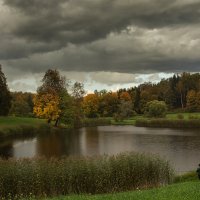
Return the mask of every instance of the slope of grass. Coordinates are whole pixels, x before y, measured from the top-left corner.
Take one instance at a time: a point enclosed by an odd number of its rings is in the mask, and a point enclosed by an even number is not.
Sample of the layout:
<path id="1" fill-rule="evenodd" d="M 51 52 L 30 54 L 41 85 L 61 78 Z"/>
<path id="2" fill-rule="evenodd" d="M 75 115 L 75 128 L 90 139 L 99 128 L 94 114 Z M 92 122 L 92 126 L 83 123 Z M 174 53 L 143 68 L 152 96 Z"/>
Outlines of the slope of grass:
<path id="1" fill-rule="evenodd" d="M 46 125 L 46 121 L 44 120 L 39 119 L 35 118 L 28 118 L 16 117 L 12 117 L 8 116 L 10 117 L 0 117 L 0 137 L 5 137 L 13 135 L 23 135 L 24 133 L 28 133 L 32 131 L 33 128 L 37 129 L 41 127 Z"/>
<path id="2" fill-rule="evenodd" d="M 40 119 L 34 118 L 17 117 L 13 117 L 10 116 L 6 117 L 0 117 L 0 125 L 1 129 L 3 127 L 11 126 L 26 125 L 31 125 L 35 124 L 36 125 L 40 125 L 40 124 L 45 122 L 45 121 Z"/>
<path id="3" fill-rule="evenodd" d="M 70 196 L 53 198 L 49 199 L 50 200 L 199 200 L 200 198 L 200 182 L 198 181 L 191 181 L 193 182 L 189 182 L 179 183 L 155 189 L 147 190 L 139 190 L 131 192 L 117 193 L 105 195 L 74 195 Z"/>

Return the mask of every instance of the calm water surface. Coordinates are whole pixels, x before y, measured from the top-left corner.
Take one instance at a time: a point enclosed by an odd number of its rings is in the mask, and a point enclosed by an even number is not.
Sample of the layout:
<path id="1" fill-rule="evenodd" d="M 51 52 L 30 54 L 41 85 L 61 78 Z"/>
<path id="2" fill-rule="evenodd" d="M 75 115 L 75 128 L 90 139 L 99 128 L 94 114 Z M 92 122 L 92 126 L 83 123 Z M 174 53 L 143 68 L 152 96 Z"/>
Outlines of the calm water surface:
<path id="1" fill-rule="evenodd" d="M 36 137 L 28 138 L 15 139 L 3 141 L 0 142 L 0 156 L 8 158 L 9 157 L 13 157 L 18 158 L 40 156 L 53 157 L 51 156 L 59 157 L 64 155 L 68 156 L 87 155 L 117 154 L 124 151 L 147 152 L 160 155 L 162 157 L 169 160 L 178 173 L 184 173 L 191 170 L 195 170 L 200 160 L 200 130 L 184 130 L 168 129 L 142 128 L 131 126 L 102 126 L 100 127 L 84 128 L 72 131 L 59 131 L 48 134 L 44 134 Z"/>

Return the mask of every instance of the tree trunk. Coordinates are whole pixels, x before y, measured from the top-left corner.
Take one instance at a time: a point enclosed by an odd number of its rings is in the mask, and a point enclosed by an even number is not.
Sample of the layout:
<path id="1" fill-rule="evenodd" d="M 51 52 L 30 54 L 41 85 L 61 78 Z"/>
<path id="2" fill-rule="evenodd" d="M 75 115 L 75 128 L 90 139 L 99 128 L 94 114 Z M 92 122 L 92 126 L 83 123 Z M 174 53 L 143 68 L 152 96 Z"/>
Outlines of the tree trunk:
<path id="1" fill-rule="evenodd" d="M 59 118 L 57 118 L 55 123 L 55 127 L 58 127 L 59 122 Z"/>
<path id="2" fill-rule="evenodd" d="M 183 96 L 181 91 L 181 102 L 182 110 L 184 108 L 183 101 Z"/>
<path id="3" fill-rule="evenodd" d="M 48 119 L 47 123 L 48 122 L 49 125 L 51 123 L 51 119 Z"/>

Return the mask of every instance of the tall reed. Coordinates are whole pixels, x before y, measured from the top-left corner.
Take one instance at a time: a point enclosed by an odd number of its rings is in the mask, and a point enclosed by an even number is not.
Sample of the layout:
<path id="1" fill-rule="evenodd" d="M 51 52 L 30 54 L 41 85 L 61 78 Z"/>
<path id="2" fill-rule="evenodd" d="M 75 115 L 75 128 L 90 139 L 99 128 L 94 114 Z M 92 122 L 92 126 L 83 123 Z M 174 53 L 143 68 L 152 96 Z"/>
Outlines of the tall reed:
<path id="1" fill-rule="evenodd" d="M 168 162 L 156 156 L 143 154 L 131 153 L 124 153 L 114 156 L 110 156 L 88 157 L 55 159 L 53 158 L 49 160 L 40 158 L 15 160 L 14 159 L 6 160 L 0 160 L 0 199 L 10 199 L 8 198 L 16 199 L 20 197 L 27 198 L 33 195 L 37 197 L 73 194 L 90 193 L 90 194 L 114 192 L 136 189 L 137 188 L 147 188 L 170 183 L 173 177 L 173 171 Z"/>

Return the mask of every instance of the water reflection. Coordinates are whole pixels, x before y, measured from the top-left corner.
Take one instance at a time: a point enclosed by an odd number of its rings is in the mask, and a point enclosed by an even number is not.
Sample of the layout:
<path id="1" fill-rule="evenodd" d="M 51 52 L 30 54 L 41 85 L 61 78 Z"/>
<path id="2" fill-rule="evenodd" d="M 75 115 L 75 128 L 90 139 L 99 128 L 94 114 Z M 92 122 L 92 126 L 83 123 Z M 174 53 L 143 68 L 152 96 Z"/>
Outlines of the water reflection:
<path id="1" fill-rule="evenodd" d="M 18 158 L 23 157 L 30 157 L 39 156 L 52 157 L 69 156 L 109 154 L 111 155 L 126 151 L 147 152 L 159 155 L 169 160 L 175 167 L 178 172 L 182 173 L 187 171 L 194 170 L 200 161 L 200 136 L 199 130 L 183 130 L 163 129 L 143 128 L 139 128 L 131 126 L 105 126 L 99 127 L 84 128 L 72 131 L 59 131 L 57 130 L 47 134 L 43 134 L 37 137 L 31 138 L 12 139 L 8 141 L 0 142 L 0 155 L 7 158 L 12 157 Z"/>

